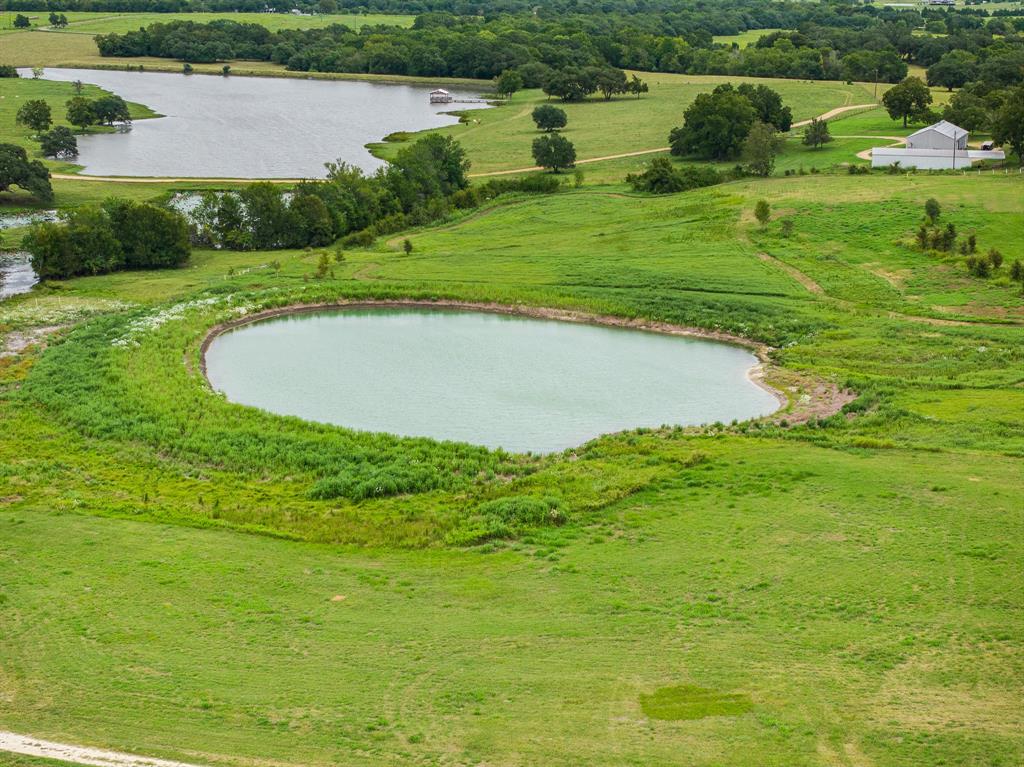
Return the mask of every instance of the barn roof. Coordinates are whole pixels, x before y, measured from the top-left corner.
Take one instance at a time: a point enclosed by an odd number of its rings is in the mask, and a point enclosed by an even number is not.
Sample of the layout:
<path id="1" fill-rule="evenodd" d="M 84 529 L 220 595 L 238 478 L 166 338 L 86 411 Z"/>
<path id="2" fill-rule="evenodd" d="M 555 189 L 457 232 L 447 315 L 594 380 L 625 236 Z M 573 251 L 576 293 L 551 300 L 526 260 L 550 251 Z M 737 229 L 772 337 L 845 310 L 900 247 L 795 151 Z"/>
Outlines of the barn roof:
<path id="1" fill-rule="evenodd" d="M 933 130 L 952 139 L 956 139 L 968 135 L 968 131 L 945 120 L 939 122 L 921 129 L 911 134 L 908 139 Z"/>

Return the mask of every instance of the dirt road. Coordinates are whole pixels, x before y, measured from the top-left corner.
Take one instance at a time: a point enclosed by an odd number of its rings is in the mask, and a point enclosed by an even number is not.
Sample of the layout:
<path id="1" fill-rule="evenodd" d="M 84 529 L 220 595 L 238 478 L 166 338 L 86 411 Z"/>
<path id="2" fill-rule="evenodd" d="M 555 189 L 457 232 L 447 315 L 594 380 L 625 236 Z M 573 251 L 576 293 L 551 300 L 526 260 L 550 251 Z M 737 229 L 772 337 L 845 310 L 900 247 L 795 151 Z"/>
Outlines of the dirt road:
<path id="1" fill-rule="evenodd" d="M 0 731 L 0 753 L 5 752 L 52 759 L 93 767 L 201 767 L 196 765 L 129 754 L 47 741 L 32 737 L 4 731 Z"/>

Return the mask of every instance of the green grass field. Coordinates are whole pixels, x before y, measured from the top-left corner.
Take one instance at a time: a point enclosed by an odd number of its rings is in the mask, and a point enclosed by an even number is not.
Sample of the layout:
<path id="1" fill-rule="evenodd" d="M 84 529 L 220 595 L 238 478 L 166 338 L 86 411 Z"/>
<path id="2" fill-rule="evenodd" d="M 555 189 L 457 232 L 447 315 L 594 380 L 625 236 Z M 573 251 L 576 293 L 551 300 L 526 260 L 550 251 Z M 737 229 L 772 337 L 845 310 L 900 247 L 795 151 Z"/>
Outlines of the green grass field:
<path id="1" fill-rule="evenodd" d="M 221 19 L 227 19 L 243 23 L 259 24 L 271 30 L 320 28 L 335 24 L 342 24 L 354 28 L 380 24 L 410 27 L 415 19 L 412 15 L 356 14 L 323 14 L 306 16 L 285 13 L 133 13 L 88 12 L 63 12 L 69 23 L 67 27 L 53 30 L 57 32 L 91 35 L 129 32 L 151 24 L 182 20 L 204 23 Z M 33 29 L 49 27 L 49 12 L 33 11 L 24 13 L 30 20 Z M 5 11 L 0 13 L 0 33 L 15 33 L 19 31 L 12 25 L 17 12 Z"/>
<path id="2" fill-rule="evenodd" d="M 187 269 L 95 277 L 56 283 L 0 305 L 0 330 L 27 332 L 40 325 L 70 325 L 46 349 L 0 360 L 0 678 L 0 729 L 212 765 L 581 764 L 704 765 L 1017 765 L 1024 759 L 1021 697 L 1024 413 L 1024 306 L 1018 284 L 967 277 L 962 265 L 909 247 L 924 198 L 939 199 L 944 218 L 1012 259 L 1024 257 L 1024 183 L 1017 176 L 818 175 L 741 182 L 657 199 L 594 183 L 550 197 L 498 200 L 490 207 L 408 235 L 415 249 L 404 255 L 397 240 L 347 252 L 333 279 L 308 281 L 317 252 L 197 253 Z M 204 330 L 236 309 L 359 296 L 451 297 L 565 307 L 737 332 L 777 345 L 770 377 L 798 403 L 820 380 L 851 384 L 862 394 L 848 415 L 799 426 L 741 425 L 694 433 L 667 429 L 605 437 L 564 456 L 529 458 L 354 434 L 233 406 L 208 391 L 193 364 Z M 373 461 L 417 455 L 446 478 L 436 490 L 360 501 L 309 499 L 319 460 L 341 460 L 356 447 Z M 451 535 L 471 527 L 480 499 L 554 493 L 570 519 L 564 527 L 530 529 L 507 541 L 460 548 Z M 770 199 L 775 217 L 763 231 L 750 214 L 760 198 Z M 786 218 L 796 222 L 792 238 L 779 234 Z"/>
<path id="3" fill-rule="evenodd" d="M 173 21 L 192 21 L 196 23 L 206 23 L 225 18 L 240 23 L 258 24 L 272 31 L 320 28 L 339 23 L 355 29 L 365 26 L 388 25 L 410 27 L 414 19 L 413 15 L 353 14 L 327 14 L 307 16 L 281 13 L 126 13 L 122 14 L 93 14 L 92 19 L 69 19 L 70 24 L 59 32 L 95 35 L 133 31 L 154 23 L 167 23 Z"/>
<path id="4" fill-rule="evenodd" d="M 755 44 L 760 37 L 784 30 L 777 28 L 765 28 L 763 29 L 751 29 L 735 35 L 716 35 L 713 39 L 715 43 L 730 45 L 734 43 L 743 48 Z"/>
<path id="5" fill-rule="evenodd" d="M 621 181 L 650 155 L 583 164 L 584 185 L 544 197 L 505 197 L 441 223 L 345 252 L 327 279 L 314 278 L 318 251 L 197 251 L 183 269 L 122 273 L 49 283 L 0 305 L 0 730 L 219 767 L 330 767 L 334 765 L 561 765 L 861 767 L 1016 767 L 1024 762 L 1024 576 L 1024 298 L 1007 265 L 1024 257 L 1024 177 L 1014 173 L 848 175 L 841 166 L 884 137 L 909 133 L 878 108 L 834 120 L 835 141 L 816 151 L 789 137 L 772 176 L 661 197 L 636 194 Z M 670 427 L 612 435 L 553 456 L 510 455 L 472 446 L 352 432 L 236 406 L 211 391 L 198 371 L 199 345 L 210 327 L 241 313 L 305 302 L 411 297 L 543 306 L 663 322 L 744 336 L 773 346 L 765 375 L 790 401 L 780 414 L 761 421 L 684 430 Z M 569 105 L 569 136 L 583 159 L 663 146 L 694 94 L 729 78 L 642 74 L 652 87 L 645 98 Z M 444 131 L 466 145 L 476 173 L 529 166 L 536 91 Z M 922 252 L 911 245 L 925 199 L 942 204 L 941 221 L 1003 253 L 1007 263 L 988 280 L 968 276 L 961 257 Z M 98 58 L 89 35 L 30 32 L 0 37 L 0 61 L 122 66 Z M 872 102 L 872 85 L 769 80 L 801 120 L 839 106 Z M 71 84 L 0 79 L 0 140 L 36 146 L 12 118 L 26 98 L 45 98 L 60 118 Z M 486 540 L 488 504 L 524 497 L 556 498 L 564 525 L 517 527 L 504 539 Z M 68 208 L 116 195 L 151 201 L 198 183 L 146 184 L 57 180 L 57 205 Z M 323 478 L 354 477 L 364 487 L 406 474 L 415 478 L 403 493 L 318 499 L 309 492 Z M 856 399 L 833 417 L 806 411 L 833 388 L 851 388 Z M 5 767 L 57 767 L 57 762 L 0 753 Z M 752 217 L 757 200 L 769 200 L 773 217 L 764 229 Z M 16 247 L 23 231 L 0 232 L 0 247 Z M 23 195 L 7 195 L 4 211 L 26 204 Z M 38 341 L 12 354 L 5 344 Z"/>
<path id="6" fill-rule="evenodd" d="M 561 133 L 574 143 L 579 160 L 668 146 L 669 130 L 681 124 L 683 111 L 698 93 L 712 89 L 720 83 L 762 82 L 777 90 L 792 109 L 795 120 L 808 119 L 834 108 L 871 102 L 871 85 L 713 76 L 694 76 L 652 73 L 638 73 L 650 85 L 650 93 L 639 99 L 621 96 L 607 102 L 599 98 L 578 103 L 558 104 L 568 114 L 568 127 Z M 473 163 L 473 173 L 486 173 L 532 166 L 531 143 L 539 134 L 530 116 L 533 109 L 548 100 L 538 89 L 516 93 L 508 102 L 495 109 L 466 112 L 468 122 L 433 131 L 456 138 L 465 146 Z M 392 156 L 401 146 L 401 142 L 373 145 L 374 153 L 385 158 Z"/>

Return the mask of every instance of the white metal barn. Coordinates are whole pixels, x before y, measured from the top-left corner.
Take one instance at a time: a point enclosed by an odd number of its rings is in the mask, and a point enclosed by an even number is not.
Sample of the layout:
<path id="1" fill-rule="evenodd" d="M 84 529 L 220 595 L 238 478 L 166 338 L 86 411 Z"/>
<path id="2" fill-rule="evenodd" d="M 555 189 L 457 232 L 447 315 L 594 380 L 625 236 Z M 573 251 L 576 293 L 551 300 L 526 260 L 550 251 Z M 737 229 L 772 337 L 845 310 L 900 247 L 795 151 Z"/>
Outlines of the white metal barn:
<path id="1" fill-rule="evenodd" d="M 950 151 L 954 149 L 961 150 L 967 150 L 968 131 L 945 120 L 919 130 L 907 137 L 906 144 L 908 149 L 925 149 L 946 150 Z"/>
<path id="2" fill-rule="evenodd" d="M 995 160 L 1006 159 L 1003 150 L 968 150 L 968 131 L 947 121 L 943 120 L 935 124 L 919 130 L 907 137 L 905 147 L 878 147 L 871 149 L 872 167 L 887 167 L 899 162 L 900 167 L 924 169 L 957 169 L 970 167 L 975 161 L 988 159 Z"/>

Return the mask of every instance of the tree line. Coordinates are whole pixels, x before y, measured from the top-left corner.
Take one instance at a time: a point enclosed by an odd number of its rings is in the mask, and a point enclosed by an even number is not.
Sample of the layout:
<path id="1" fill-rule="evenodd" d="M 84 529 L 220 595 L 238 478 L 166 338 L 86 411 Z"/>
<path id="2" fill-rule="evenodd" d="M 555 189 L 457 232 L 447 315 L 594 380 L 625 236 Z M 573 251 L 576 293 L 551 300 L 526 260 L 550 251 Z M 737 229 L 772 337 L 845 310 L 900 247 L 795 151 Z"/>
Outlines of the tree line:
<path id="1" fill-rule="evenodd" d="M 966 51 L 977 58 L 978 66 L 1006 70 L 1019 80 L 1024 41 L 1015 20 L 991 19 L 956 11 L 945 12 L 945 37 L 918 36 L 913 32 L 927 23 L 927 11 L 804 3 L 803 10 L 789 9 L 777 23 L 794 23 L 795 29 L 767 34 L 745 49 L 713 43 L 711 13 L 687 9 L 675 13 L 517 14 L 459 16 L 435 11 L 418 16 L 412 28 L 376 26 L 354 30 L 340 24 L 319 29 L 270 31 L 260 25 L 220 20 L 201 25 L 187 20 L 158 23 L 141 30 L 96 38 L 103 56 L 153 56 L 205 63 L 235 59 L 273 61 L 295 71 L 309 71 L 493 78 L 510 69 L 520 72 L 527 87 L 540 87 L 545 73 L 540 67 L 559 72 L 590 67 L 699 74 L 897 82 L 906 77 L 909 63 L 931 66 L 952 50 Z"/>
<path id="2" fill-rule="evenodd" d="M 206 192 L 190 217 L 194 244 L 240 250 L 321 247 L 340 239 L 345 246 L 368 246 L 378 236 L 445 218 L 454 209 L 474 208 L 486 200 L 507 192 L 550 193 L 560 188 L 558 180 L 539 176 L 516 179 L 497 179 L 470 188 L 467 173 L 470 165 L 460 144 L 449 136 L 429 135 L 402 149 L 387 166 L 370 175 L 346 163 L 328 163 L 326 179 L 302 181 L 289 191 L 268 182 L 255 182 L 236 192 Z"/>
<path id="3" fill-rule="evenodd" d="M 97 206 L 83 206 L 65 214 L 62 223 L 41 222 L 34 225 L 23 239 L 23 246 L 31 255 L 32 267 L 41 279 L 60 279 L 77 276 L 101 274 L 124 269 L 149 269 L 181 266 L 187 261 L 190 251 L 187 223 L 181 215 L 160 207 L 125 199 L 112 198 Z"/>

